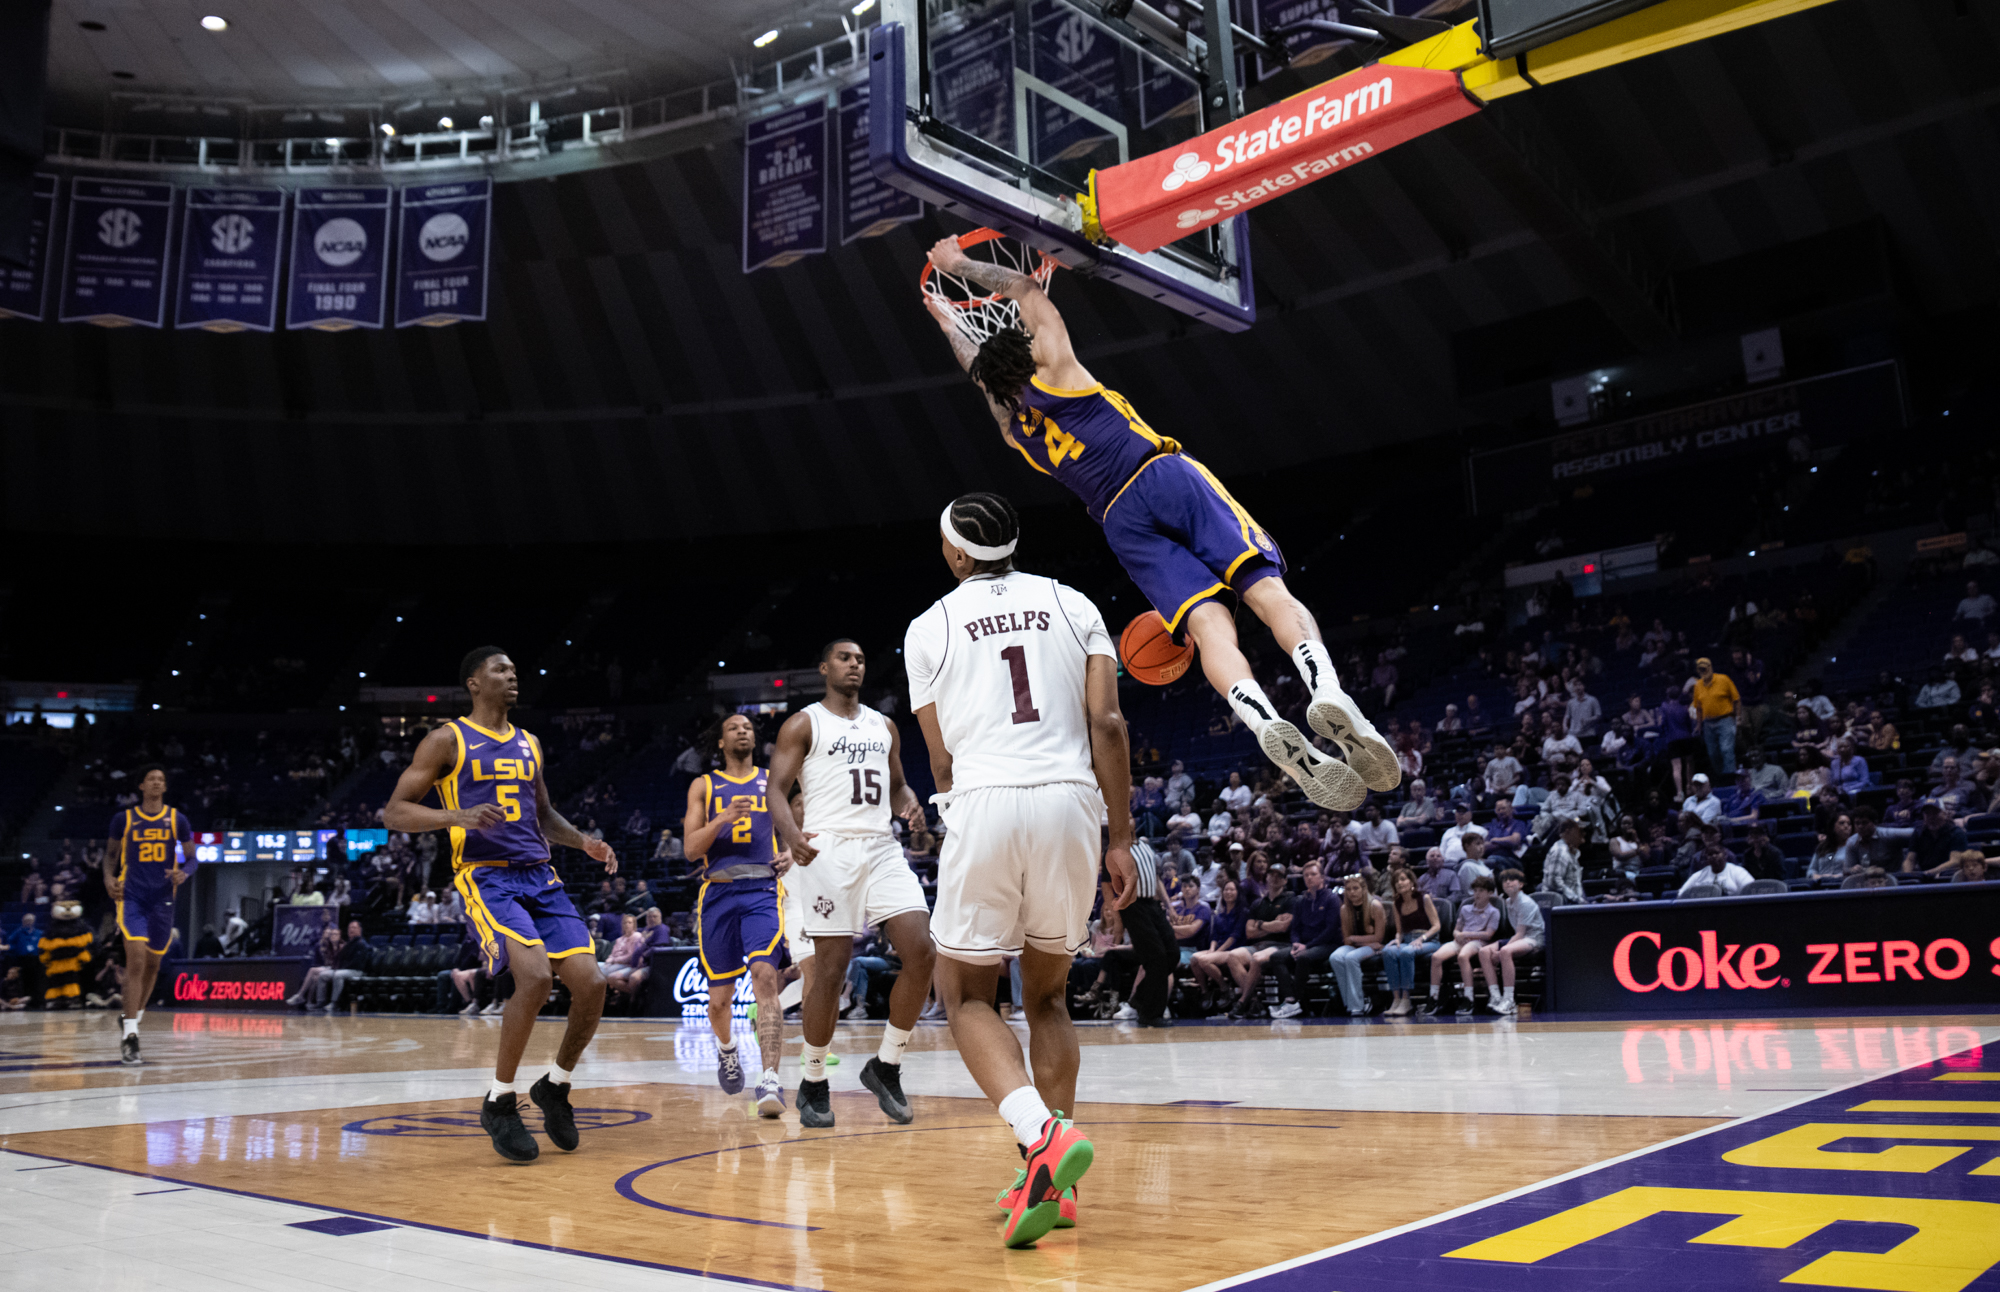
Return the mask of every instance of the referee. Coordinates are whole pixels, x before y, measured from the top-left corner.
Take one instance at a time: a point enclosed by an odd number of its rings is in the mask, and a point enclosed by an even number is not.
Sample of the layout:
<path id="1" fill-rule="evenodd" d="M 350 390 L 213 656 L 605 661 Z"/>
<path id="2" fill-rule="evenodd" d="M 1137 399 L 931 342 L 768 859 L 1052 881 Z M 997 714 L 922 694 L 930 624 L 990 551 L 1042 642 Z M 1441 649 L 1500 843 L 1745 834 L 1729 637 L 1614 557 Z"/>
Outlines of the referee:
<path id="1" fill-rule="evenodd" d="M 1172 978 L 1180 962 L 1178 943 L 1160 899 L 1157 855 L 1145 838 L 1136 835 L 1130 850 L 1137 874 L 1136 898 L 1120 913 L 1144 974 L 1133 990 L 1132 1001 L 1140 1027 L 1169 1027 L 1174 1024 L 1165 1014 Z"/>

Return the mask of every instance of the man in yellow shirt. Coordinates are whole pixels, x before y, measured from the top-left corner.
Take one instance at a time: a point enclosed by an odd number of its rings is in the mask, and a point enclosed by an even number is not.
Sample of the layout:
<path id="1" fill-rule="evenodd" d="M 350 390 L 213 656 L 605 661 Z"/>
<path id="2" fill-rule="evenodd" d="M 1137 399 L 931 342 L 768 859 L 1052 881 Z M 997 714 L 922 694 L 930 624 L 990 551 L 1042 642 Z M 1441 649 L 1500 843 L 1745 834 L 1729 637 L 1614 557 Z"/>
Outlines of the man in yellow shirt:
<path id="1" fill-rule="evenodd" d="M 1728 676 L 1715 673 L 1710 658 L 1702 657 L 1696 661 L 1696 677 L 1692 690 L 1691 703 L 1700 721 L 1700 729 L 1707 749 L 1711 770 L 1720 777 L 1733 777 L 1736 771 L 1735 738 L 1740 699 L 1736 686 Z"/>

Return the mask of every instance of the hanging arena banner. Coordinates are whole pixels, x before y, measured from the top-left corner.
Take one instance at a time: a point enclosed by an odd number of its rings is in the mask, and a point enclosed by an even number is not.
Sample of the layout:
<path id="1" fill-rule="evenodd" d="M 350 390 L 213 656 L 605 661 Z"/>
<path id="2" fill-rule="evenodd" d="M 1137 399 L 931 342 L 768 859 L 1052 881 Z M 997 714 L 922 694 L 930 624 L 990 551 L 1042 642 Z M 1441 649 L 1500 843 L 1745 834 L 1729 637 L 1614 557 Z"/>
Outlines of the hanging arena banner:
<path id="1" fill-rule="evenodd" d="M 53 174 L 34 174 L 31 198 L 27 265 L 0 264 L 0 316 L 40 322 L 45 313 L 47 270 L 55 222 L 54 217 L 59 181 Z"/>
<path id="2" fill-rule="evenodd" d="M 176 327 L 224 333 L 248 330 L 271 332 L 276 326 L 279 275 L 283 252 L 282 227 L 287 195 L 283 190 L 194 188 L 187 191 L 176 307 Z"/>
<path id="3" fill-rule="evenodd" d="M 58 318 L 64 322 L 86 322 L 109 327 L 132 326 L 159 328 L 164 324 L 174 191 L 172 184 L 78 178 L 72 181 L 65 247 L 63 286 Z"/>
<path id="4" fill-rule="evenodd" d="M 486 317 L 492 180 L 473 181 L 402 189 L 399 215 L 396 311 L 397 326 L 444 326 L 461 321 L 481 321 Z"/>
<path id="5" fill-rule="evenodd" d="M 359 327 L 380 328 L 384 325 L 389 216 L 393 190 L 378 187 L 306 189 L 297 194 L 293 227 L 286 327 L 333 331 Z"/>

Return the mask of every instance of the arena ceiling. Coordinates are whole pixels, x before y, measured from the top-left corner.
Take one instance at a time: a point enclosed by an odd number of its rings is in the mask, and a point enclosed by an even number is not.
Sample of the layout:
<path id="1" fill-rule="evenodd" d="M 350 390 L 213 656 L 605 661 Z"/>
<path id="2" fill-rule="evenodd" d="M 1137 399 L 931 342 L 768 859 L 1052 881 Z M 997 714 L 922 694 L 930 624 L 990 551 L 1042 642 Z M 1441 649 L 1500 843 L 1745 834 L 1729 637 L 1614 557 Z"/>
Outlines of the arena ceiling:
<path id="1" fill-rule="evenodd" d="M 1615 363 L 1699 385 L 1718 356 L 1726 380 L 1739 332 L 1783 322 L 1792 368 L 1821 370 L 1894 352 L 1919 365 L 1932 337 L 1951 334 L 2000 294 L 2000 5 L 1992 0 L 1842 0 L 1789 18 L 1532 92 L 1253 214 L 1260 321 L 1249 333 L 1223 336 L 1110 288 L 1064 276 L 1054 289 L 1091 368 L 1230 479 L 1437 437 L 1435 472 L 1372 485 L 1414 505 L 1462 506 L 1457 459 L 1472 437 L 1545 432 L 1550 378 Z M 924 242 L 952 226 L 933 218 L 782 269 L 743 275 L 739 264 L 740 148 L 728 137 L 657 160 L 498 187 L 491 321 L 445 329 L 234 337 L 0 322 L 0 522 L 16 530 L 415 541 L 482 533 L 472 498 L 506 499 L 544 540 L 669 538 L 924 518 L 953 492 L 1001 486 L 1032 502 L 1063 499 L 1010 458 L 913 297 Z M 1326 468 L 1328 490 L 1343 491 L 1367 458 Z M 181 505 L 206 494 L 233 500 L 215 509 Z"/>

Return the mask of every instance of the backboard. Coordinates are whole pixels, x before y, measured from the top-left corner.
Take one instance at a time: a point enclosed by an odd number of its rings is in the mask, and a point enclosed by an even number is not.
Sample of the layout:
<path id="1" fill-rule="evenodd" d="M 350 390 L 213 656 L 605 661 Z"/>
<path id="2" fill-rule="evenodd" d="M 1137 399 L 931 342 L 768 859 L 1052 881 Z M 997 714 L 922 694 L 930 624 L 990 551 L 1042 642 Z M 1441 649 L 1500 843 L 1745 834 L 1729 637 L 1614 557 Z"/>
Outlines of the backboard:
<path id="1" fill-rule="evenodd" d="M 1247 226 L 1236 218 L 1149 253 L 1088 241 L 1075 195 L 1087 190 L 1089 173 L 1178 145 L 1202 132 L 1205 78 L 1182 41 L 1109 24 L 1067 0 L 884 0 L 883 22 L 870 31 L 870 165 L 880 179 L 979 225 L 990 225 L 1048 253 L 1069 269 L 1105 279 L 1226 331 L 1242 331 L 1255 321 Z"/>

